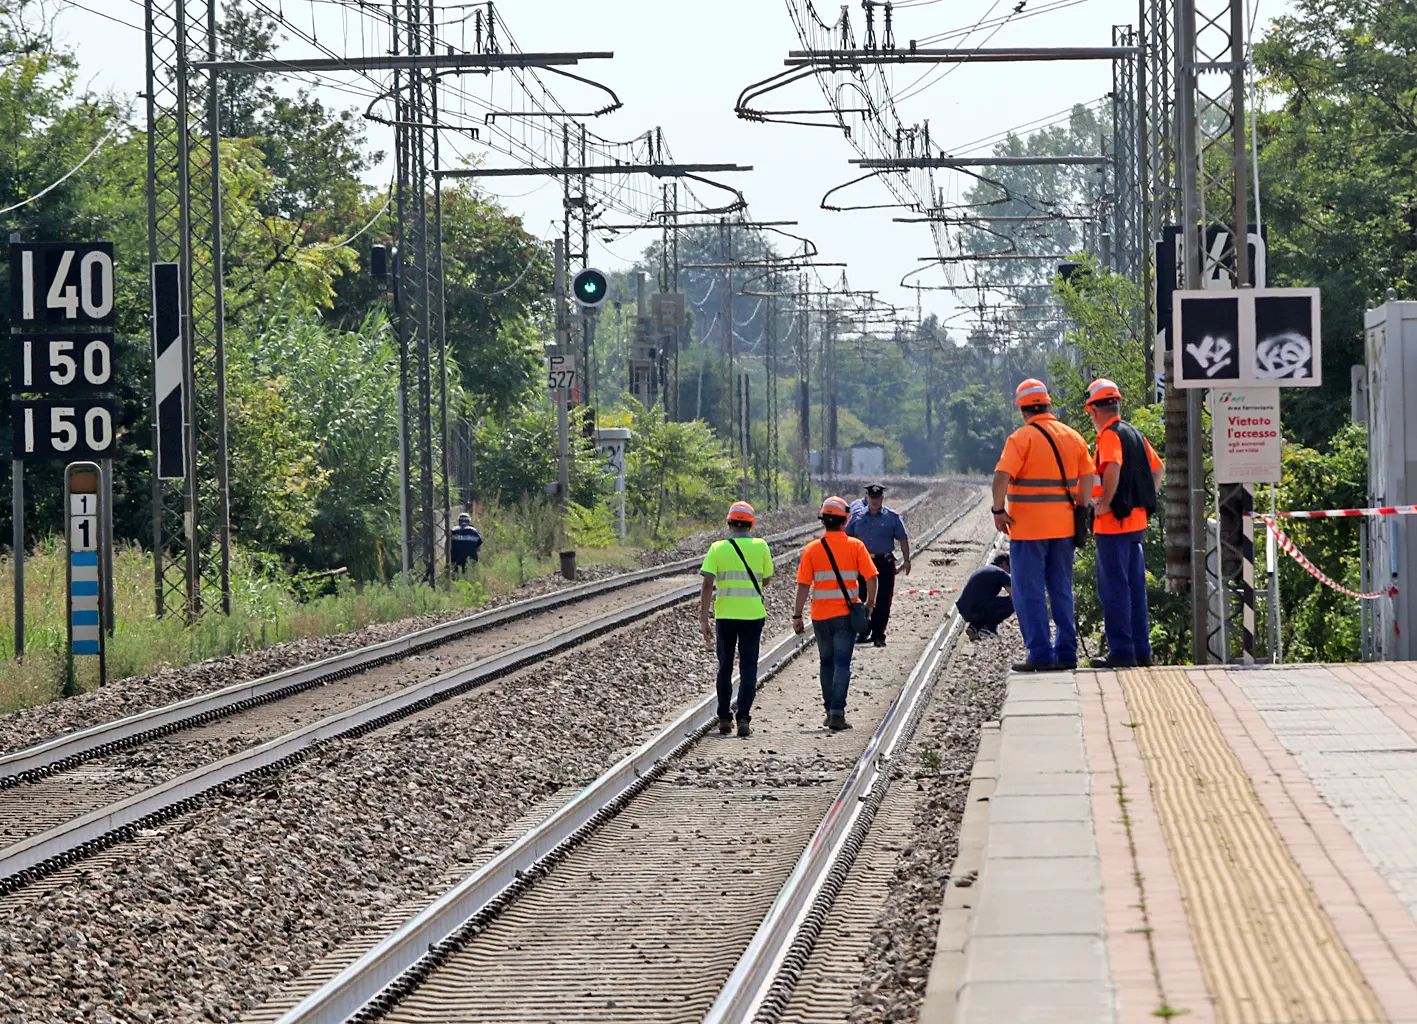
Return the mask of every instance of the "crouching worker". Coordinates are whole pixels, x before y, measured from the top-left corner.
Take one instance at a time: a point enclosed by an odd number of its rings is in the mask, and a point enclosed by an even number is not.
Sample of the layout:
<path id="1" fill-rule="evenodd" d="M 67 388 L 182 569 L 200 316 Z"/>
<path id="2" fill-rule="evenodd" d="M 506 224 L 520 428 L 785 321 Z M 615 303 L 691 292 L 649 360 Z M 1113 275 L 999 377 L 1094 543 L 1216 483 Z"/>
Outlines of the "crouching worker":
<path id="1" fill-rule="evenodd" d="M 728 538 L 711 544 L 702 564 L 700 619 L 704 643 L 716 647 L 718 662 L 717 679 L 719 734 L 728 735 L 734 726 L 731 703 L 735 647 L 739 658 L 740 680 L 737 714 L 737 736 L 746 738 L 751 734 L 750 721 L 756 689 L 761 636 L 766 616 L 762 589 L 775 571 L 767 542 L 750 536 L 756 515 L 750 503 L 739 501 L 731 506 L 727 516 Z M 710 600 L 716 627 L 710 627 Z"/>
<path id="2" fill-rule="evenodd" d="M 1014 613 L 1011 591 L 1010 561 L 1007 552 L 995 556 L 990 565 L 980 568 L 971 574 L 956 603 L 956 607 L 966 624 L 966 634 L 972 640 L 998 636 L 998 627 Z"/>

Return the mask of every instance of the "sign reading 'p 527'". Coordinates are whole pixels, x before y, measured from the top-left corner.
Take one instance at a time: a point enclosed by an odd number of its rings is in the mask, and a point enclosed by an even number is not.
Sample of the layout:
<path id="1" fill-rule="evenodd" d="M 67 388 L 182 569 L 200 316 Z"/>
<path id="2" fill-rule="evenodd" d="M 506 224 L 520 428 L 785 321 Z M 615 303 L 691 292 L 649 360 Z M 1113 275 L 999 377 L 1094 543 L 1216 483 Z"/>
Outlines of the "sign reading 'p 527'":
<path id="1" fill-rule="evenodd" d="M 89 326 L 111 326 L 115 320 L 113 247 L 111 243 L 10 242 L 11 290 L 11 324 L 20 328 L 50 328 Z"/>

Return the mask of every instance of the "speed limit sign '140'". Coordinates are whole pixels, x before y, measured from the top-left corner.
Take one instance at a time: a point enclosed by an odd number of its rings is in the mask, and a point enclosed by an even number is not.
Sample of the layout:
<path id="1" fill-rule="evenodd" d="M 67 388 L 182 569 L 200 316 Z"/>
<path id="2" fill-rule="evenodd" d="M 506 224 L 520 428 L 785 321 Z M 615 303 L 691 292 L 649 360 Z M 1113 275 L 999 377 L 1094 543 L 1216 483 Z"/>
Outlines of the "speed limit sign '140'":
<path id="1" fill-rule="evenodd" d="M 110 457 L 115 447 L 117 419 L 115 402 L 108 399 L 83 398 L 74 400 L 56 399 L 15 400 L 11 402 L 12 425 L 12 457 L 18 459 L 41 459 L 90 460 Z"/>
<path id="2" fill-rule="evenodd" d="M 11 292 L 11 324 L 19 327 L 104 326 L 114 324 L 114 286 L 113 247 L 111 243 L 15 242 L 9 245 Z"/>

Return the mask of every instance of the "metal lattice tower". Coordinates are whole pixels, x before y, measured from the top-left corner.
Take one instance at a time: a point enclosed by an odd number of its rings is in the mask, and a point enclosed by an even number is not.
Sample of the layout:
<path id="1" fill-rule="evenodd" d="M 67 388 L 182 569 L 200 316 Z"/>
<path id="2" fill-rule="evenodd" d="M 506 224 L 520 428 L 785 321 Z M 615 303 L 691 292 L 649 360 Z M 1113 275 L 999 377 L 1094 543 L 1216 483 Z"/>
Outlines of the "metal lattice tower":
<path id="1" fill-rule="evenodd" d="M 1126 57 L 1113 60 L 1112 114 L 1113 118 L 1113 249 L 1115 270 L 1140 284 L 1145 253 L 1144 224 L 1142 135 L 1139 106 L 1139 58 Z M 1112 41 L 1115 47 L 1137 46 L 1137 33 L 1132 26 L 1113 26 Z"/>
<path id="2" fill-rule="evenodd" d="M 200 60 L 216 60 L 216 0 L 146 0 L 146 15 L 150 262 L 177 262 L 181 287 L 181 326 L 186 356 L 184 367 L 186 478 L 183 486 L 153 478 L 153 503 L 156 612 L 160 615 L 179 607 L 191 618 L 213 603 L 230 612 L 230 548 L 224 336 L 219 145 L 220 129 L 216 71 L 202 77 L 191 65 Z M 203 90 L 208 105 L 205 112 L 198 108 Z"/>
<path id="3" fill-rule="evenodd" d="M 1177 116 L 1182 129 L 1179 146 L 1184 237 L 1183 275 L 1186 287 L 1243 287 L 1249 280 L 1244 91 L 1244 9 L 1238 0 L 1177 0 L 1177 33 L 1180 61 Z M 1202 473 L 1204 444 L 1203 415 L 1204 392 L 1193 388 L 1186 394 L 1190 538 L 1193 588 L 1193 656 L 1199 664 L 1214 656 L 1228 662 L 1234 638 L 1248 657 L 1252 655 L 1254 638 L 1253 538 L 1240 514 L 1247 500 L 1243 485 L 1222 485 L 1218 494 L 1220 529 L 1219 621 L 1210 621 L 1206 581 L 1205 513 L 1207 494 Z"/>
<path id="4" fill-rule="evenodd" d="M 433 423 L 434 347 L 438 347 L 438 385 L 442 393 L 443 349 L 442 268 L 438 185 L 433 174 L 438 162 L 437 71 L 404 69 L 394 72 L 395 101 L 397 296 L 401 413 L 405 451 L 403 489 L 408 512 L 404 557 L 409 578 L 435 583 L 441 541 L 446 544 L 447 524 L 439 522 L 435 465 L 442 466 L 442 432 Z M 395 55 L 434 55 L 435 28 L 428 9 L 418 0 L 403 0 L 392 23 Z"/>

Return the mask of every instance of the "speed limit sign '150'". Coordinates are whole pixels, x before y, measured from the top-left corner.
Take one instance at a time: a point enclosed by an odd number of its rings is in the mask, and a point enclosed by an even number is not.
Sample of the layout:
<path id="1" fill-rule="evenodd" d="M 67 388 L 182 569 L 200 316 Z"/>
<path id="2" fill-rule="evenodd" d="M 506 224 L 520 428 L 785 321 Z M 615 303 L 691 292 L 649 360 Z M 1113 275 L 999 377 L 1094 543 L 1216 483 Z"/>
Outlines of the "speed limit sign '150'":
<path id="1" fill-rule="evenodd" d="M 57 334 L 15 335 L 11 337 L 11 371 L 12 391 L 56 394 L 76 394 L 111 390 L 113 374 L 113 335 L 109 333 Z"/>
<path id="2" fill-rule="evenodd" d="M 40 327 L 109 326 L 115 322 L 113 247 L 111 243 L 11 242 L 9 248 L 11 275 L 11 324 L 17 328 Z"/>
<path id="3" fill-rule="evenodd" d="M 16 459 L 40 459 L 91 460 L 110 457 L 114 451 L 117 431 L 116 401 L 100 398 L 11 401 L 12 457 Z"/>

